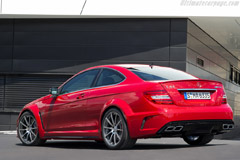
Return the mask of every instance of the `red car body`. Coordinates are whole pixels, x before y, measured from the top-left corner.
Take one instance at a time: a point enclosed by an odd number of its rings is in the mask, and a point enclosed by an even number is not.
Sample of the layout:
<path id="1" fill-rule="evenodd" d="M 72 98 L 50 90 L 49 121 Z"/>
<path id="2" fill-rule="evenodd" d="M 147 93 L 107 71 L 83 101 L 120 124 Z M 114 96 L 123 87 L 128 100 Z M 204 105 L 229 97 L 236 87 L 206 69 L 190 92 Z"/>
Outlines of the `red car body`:
<path id="1" fill-rule="evenodd" d="M 95 87 L 61 95 L 55 97 L 50 94 L 34 101 L 25 106 L 19 115 L 27 111 L 31 112 L 36 119 L 40 139 L 52 139 L 56 138 L 67 139 L 91 139 L 102 140 L 101 127 L 101 121 L 104 114 L 108 109 L 113 107 L 119 109 L 123 114 L 127 124 L 129 134 L 131 138 L 144 138 L 170 136 L 181 136 L 181 133 L 172 133 L 164 132 L 167 126 L 175 123 L 182 126 L 190 126 L 188 130 L 192 133 L 201 133 L 203 129 L 199 128 L 191 129 L 192 125 L 201 123 L 205 124 L 208 122 L 216 126 L 222 126 L 211 130 L 212 134 L 221 134 L 225 130 L 221 128 L 224 123 L 233 125 L 233 113 L 231 107 L 227 104 L 223 86 L 220 82 L 209 80 L 205 80 L 195 77 L 195 79 L 179 80 L 145 81 L 128 69 L 135 66 L 146 67 L 153 67 L 148 65 L 104 65 L 90 68 L 80 72 L 74 76 L 89 70 L 106 68 L 114 70 L 122 74 L 125 78 L 122 82 L 112 85 L 108 85 L 100 87 Z M 211 95 L 211 99 L 202 99 L 186 100 L 183 92 L 194 91 L 203 92 L 208 91 Z M 160 94 L 167 95 L 166 101 L 155 101 L 151 98 L 156 94 Z M 69 80 L 59 87 L 59 89 L 66 84 Z"/>

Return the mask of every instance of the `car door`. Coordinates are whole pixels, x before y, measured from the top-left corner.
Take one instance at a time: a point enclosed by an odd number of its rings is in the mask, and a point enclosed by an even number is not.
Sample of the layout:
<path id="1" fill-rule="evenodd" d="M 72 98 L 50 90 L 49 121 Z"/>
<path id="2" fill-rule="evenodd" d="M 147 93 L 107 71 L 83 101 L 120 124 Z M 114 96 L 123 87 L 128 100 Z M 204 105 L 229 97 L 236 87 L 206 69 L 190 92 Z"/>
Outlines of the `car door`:
<path id="1" fill-rule="evenodd" d="M 57 97 L 53 97 L 49 99 L 48 98 L 48 102 L 44 102 L 49 104 L 47 108 L 47 114 L 45 113 L 46 116 L 44 117 L 47 121 L 45 128 L 46 132 L 59 131 L 79 131 L 84 130 L 85 122 L 86 117 L 87 119 L 87 115 L 85 114 L 85 110 L 87 99 L 89 94 L 88 90 L 92 87 L 93 83 L 99 72 L 99 69 L 94 69 L 92 70 L 86 71 L 76 76 L 69 81 L 61 87 L 59 95 Z M 62 132 L 57 132 L 60 133 Z M 67 132 L 70 133 L 72 132 Z"/>
<path id="2" fill-rule="evenodd" d="M 86 129 L 89 130 L 98 130 L 99 120 L 102 108 L 103 108 L 104 104 L 110 100 L 114 97 L 118 96 L 119 93 L 124 92 L 122 91 L 120 83 L 124 81 L 125 80 L 125 76 L 119 72 L 115 70 L 111 69 L 105 69 L 107 68 L 103 69 L 98 78 L 93 89 L 92 88 L 89 94 L 89 98 L 87 102 L 86 112 L 85 113 L 89 116 L 86 120 Z"/>

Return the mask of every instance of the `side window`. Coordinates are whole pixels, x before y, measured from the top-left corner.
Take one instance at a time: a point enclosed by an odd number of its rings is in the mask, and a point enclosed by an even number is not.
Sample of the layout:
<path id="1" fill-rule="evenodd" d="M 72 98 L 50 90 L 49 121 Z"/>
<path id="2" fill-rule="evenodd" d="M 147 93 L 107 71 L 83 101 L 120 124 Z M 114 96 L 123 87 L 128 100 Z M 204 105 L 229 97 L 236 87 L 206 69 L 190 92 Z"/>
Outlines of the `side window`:
<path id="1" fill-rule="evenodd" d="M 124 80 L 125 77 L 116 71 L 109 69 L 104 69 L 101 73 L 98 80 L 96 84 L 96 86 L 103 86 L 107 85 L 116 84 Z"/>
<path id="2" fill-rule="evenodd" d="M 75 77 L 65 84 L 62 89 L 60 94 L 63 94 L 72 92 L 85 89 L 90 88 L 95 78 L 99 72 L 99 69 L 95 69 L 93 70 L 87 71 L 80 74 Z"/>

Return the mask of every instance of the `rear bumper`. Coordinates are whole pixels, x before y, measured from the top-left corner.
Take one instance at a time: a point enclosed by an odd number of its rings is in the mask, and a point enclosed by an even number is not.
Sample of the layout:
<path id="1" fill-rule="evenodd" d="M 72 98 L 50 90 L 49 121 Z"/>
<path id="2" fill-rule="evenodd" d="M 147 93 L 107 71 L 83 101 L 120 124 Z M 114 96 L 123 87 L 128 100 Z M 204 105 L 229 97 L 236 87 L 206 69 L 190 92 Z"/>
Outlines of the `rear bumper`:
<path id="1" fill-rule="evenodd" d="M 193 131 L 199 131 L 195 133 L 198 134 L 203 133 L 201 134 L 206 134 L 210 132 L 214 134 L 221 134 L 225 132 L 221 130 L 222 124 L 226 123 L 229 124 L 233 124 L 233 113 L 231 107 L 227 104 L 219 106 L 207 106 L 201 107 L 203 106 L 195 107 L 197 106 L 191 107 L 180 107 L 175 105 L 171 105 L 157 106 L 157 110 L 152 112 L 148 111 L 149 112 L 134 113 L 127 117 L 127 121 L 130 135 L 133 138 L 147 138 L 156 136 L 167 136 L 172 135 L 176 136 L 180 135 L 180 137 L 183 133 L 178 134 L 172 133 L 164 133 L 160 132 L 165 129 L 165 127 L 172 123 L 180 123 L 186 127 L 183 131 L 185 130 L 184 134 L 195 134 Z M 202 131 L 201 127 L 207 126 L 210 125 L 208 132 Z M 190 121 L 192 123 L 186 123 Z"/>
<path id="2" fill-rule="evenodd" d="M 213 134 L 215 135 L 225 133 L 230 131 L 234 129 L 234 122 L 231 120 L 196 120 L 192 121 L 178 121 L 170 122 L 163 126 L 156 134 L 156 136 L 161 137 L 180 137 L 184 135 L 196 135 L 209 134 Z"/>

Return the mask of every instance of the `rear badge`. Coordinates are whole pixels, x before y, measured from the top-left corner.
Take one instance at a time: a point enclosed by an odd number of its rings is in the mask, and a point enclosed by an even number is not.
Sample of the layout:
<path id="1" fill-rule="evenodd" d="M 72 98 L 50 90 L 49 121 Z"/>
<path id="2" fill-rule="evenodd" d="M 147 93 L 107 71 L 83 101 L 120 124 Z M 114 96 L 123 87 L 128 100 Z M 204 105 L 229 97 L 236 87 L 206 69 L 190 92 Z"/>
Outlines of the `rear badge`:
<path id="1" fill-rule="evenodd" d="M 215 88 L 223 88 L 220 86 L 215 86 Z"/>
<path id="2" fill-rule="evenodd" d="M 197 82 L 197 87 L 200 88 L 201 86 L 200 82 Z"/>
<path id="3" fill-rule="evenodd" d="M 169 87 L 171 89 L 176 87 L 173 85 L 169 85 L 167 88 Z"/>

